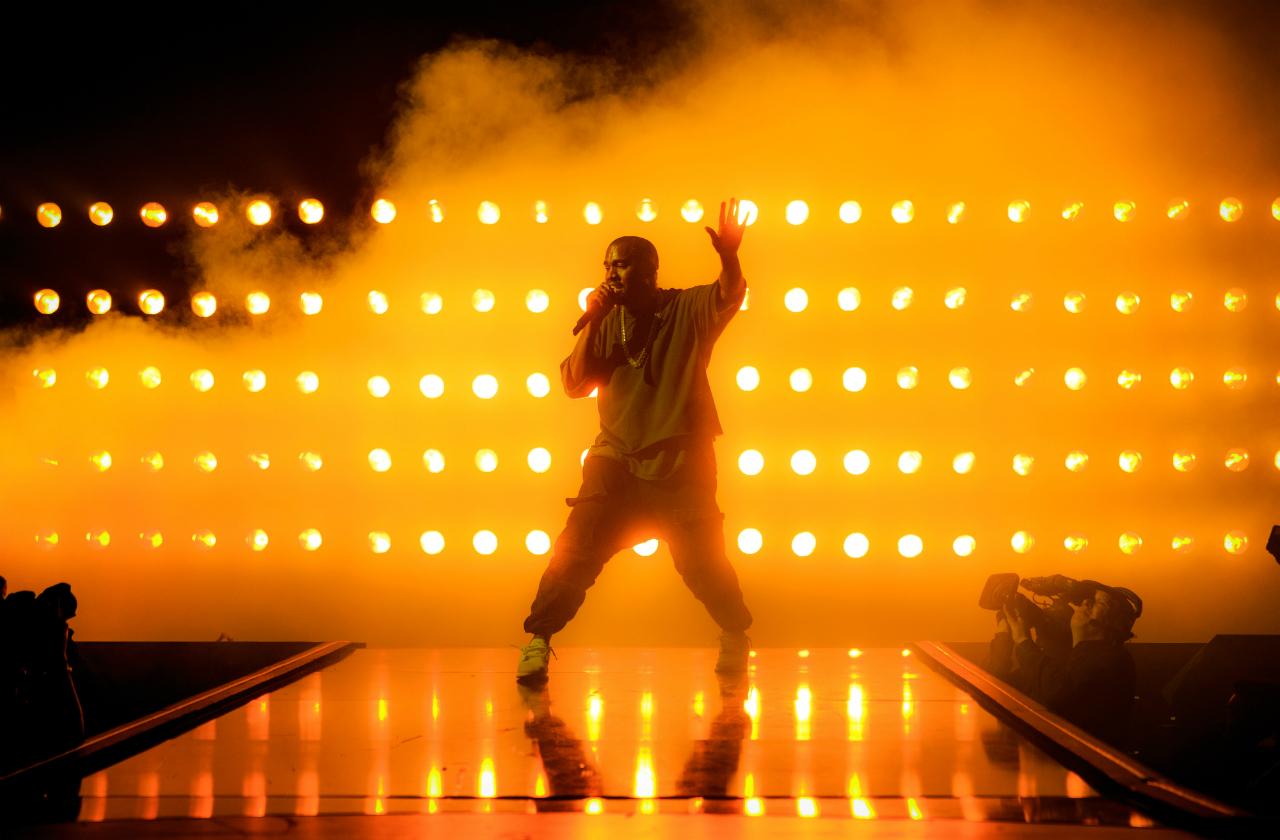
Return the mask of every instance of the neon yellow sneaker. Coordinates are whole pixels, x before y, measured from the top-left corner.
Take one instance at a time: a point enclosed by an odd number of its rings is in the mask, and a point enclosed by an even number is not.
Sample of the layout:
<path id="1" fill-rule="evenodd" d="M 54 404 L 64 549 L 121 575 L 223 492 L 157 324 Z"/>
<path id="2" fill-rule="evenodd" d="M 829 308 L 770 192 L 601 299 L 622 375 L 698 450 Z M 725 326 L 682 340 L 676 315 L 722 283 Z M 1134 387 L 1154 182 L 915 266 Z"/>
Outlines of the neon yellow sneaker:
<path id="1" fill-rule="evenodd" d="M 549 659 L 552 654 L 552 650 L 547 639 L 540 636 L 534 636 L 529 643 L 521 649 L 521 657 L 518 664 L 516 678 L 519 683 L 534 684 L 547 680 Z"/>

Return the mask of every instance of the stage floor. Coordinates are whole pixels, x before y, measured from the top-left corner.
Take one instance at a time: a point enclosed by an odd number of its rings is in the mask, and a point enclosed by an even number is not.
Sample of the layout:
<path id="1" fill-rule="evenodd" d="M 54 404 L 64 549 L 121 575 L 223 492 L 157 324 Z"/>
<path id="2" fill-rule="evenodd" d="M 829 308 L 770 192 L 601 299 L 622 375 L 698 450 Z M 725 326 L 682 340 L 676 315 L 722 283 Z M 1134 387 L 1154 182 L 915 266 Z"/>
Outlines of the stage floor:
<path id="1" fill-rule="evenodd" d="M 82 781 L 81 822 L 227 817 L 426 814 L 519 815 L 557 811 L 582 815 L 621 816 L 725 814 L 748 816 L 935 823 L 945 821 L 1151 828 L 1149 819 L 1093 791 L 1085 782 L 986 712 L 974 699 L 901 650 L 759 650 L 744 678 L 718 681 L 711 649 L 568 649 L 559 651 L 545 690 L 527 690 L 513 682 L 516 649 L 367 649 Z"/>

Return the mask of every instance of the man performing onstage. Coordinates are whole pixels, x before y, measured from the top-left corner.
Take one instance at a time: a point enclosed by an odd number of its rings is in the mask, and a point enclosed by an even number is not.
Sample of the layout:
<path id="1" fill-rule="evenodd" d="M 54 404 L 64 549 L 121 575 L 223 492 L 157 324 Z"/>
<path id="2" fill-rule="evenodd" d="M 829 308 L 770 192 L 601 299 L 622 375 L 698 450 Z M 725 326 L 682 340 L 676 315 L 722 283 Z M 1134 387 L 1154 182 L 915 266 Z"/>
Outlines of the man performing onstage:
<path id="1" fill-rule="evenodd" d="M 546 679 L 551 637 L 572 619 L 608 559 L 633 541 L 638 531 L 656 529 L 667 539 L 677 571 L 722 630 L 717 672 L 741 671 L 746 665 L 750 647 L 745 632 L 752 620 L 724 548 L 723 517 L 715 500 L 716 476 L 713 440 L 721 431 L 706 372 L 714 342 L 740 306 L 747 289 L 737 254 L 745 227 L 739 220 L 737 199 L 721 204 L 718 230 L 706 229 L 722 264 L 717 282 L 681 290 L 657 288 L 658 252 L 649 240 L 623 236 L 609 245 L 605 258 L 605 279 L 588 302 L 586 313 L 575 327 L 576 345 L 561 365 L 562 383 L 571 399 L 587 396 L 597 387 L 601 430 L 583 464 L 583 481 L 542 578 L 523 628 L 534 636 L 522 650 L 516 678 L 524 683 Z"/>

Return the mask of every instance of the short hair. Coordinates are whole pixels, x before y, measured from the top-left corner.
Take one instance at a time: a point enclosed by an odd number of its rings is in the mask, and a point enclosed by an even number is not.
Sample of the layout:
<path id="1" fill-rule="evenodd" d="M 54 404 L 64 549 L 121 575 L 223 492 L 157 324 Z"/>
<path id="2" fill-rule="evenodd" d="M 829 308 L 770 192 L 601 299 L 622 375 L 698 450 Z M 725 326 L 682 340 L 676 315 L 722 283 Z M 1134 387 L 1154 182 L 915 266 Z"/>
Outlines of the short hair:
<path id="1" fill-rule="evenodd" d="M 642 237 L 628 235 L 617 238 L 610 243 L 610 247 L 617 246 L 633 257 L 643 262 L 656 273 L 659 266 L 658 252 L 653 243 Z"/>

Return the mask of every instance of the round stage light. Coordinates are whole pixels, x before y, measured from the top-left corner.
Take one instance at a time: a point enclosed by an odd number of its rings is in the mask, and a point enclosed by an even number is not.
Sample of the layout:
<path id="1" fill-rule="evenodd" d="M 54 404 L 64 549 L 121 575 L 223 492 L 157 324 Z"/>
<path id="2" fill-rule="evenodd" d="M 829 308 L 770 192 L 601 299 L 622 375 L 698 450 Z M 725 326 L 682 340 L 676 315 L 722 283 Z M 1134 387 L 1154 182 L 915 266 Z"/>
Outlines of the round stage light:
<path id="1" fill-rule="evenodd" d="M 525 542 L 526 548 L 533 556 L 542 556 L 548 554 L 551 548 L 551 539 L 547 532 L 540 530 L 532 530 L 526 535 Z"/>
<path id="2" fill-rule="evenodd" d="M 1243 289 L 1239 288 L 1233 288 L 1224 293 L 1223 304 L 1228 311 L 1235 313 L 1244 311 L 1248 302 L 1247 292 Z"/>
<path id="3" fill-rule="evenodd" d="M 759 386 L 760 382 L 760 376 L 758 370 L 753 366 L 743 366 L 738 370 L 735 378 L 738 388 L 743 391 L 748 392 L 756 390 Z"/>
<path id="4" fill-rule="evenodd" d="M 1249 465 L 1249 454 L 1246 450 L 1239 448 L 1234 448 L 1229 450 L 1224 460 L 1224 466 L 1229 470 L 1233 472 L 1243 472 Z"/>
<path id="5" fill-rule="evenodd" d="M 424 468 L 430 473 L 437 474 L 443 471 L 445 467 L 445 459 L 443 455 L 439 450 L 433 449 L 428 449 L 423 452 L 422 460 Z"/>
<path id="6" fill-rule="evenodd" d="M 1064 206 L 1061 215 L 1064 220 L 1073 221 L 1079 217 L 1084 208 L 1083 202 L 1077 201 L 1068 203 Z"/>
<path id="7" fill-rule="evenodd" d="M 1113 215 L 1116 220 L 1120 222 L 1129 222 L 1134 218 L 1136 211 L 1136 204 L 1132 201 L 1125 200 L 1116 202 L 1113 206 Z"/>
<path id="8" fill-rule="evenodd" d="M 758 529 L 752 528 L 747 528 L 740 531 L 737 536 L 737 544 L 740 552 L 747 555 L 752 555 L 756 554 L 761 550 L 763 543 L 762 533 Z"/>
<path id="9" fill-rule="evenodd" d="M 592 201 L 585 204 L 583 212 L 583 217 L 587 224 L 592 225 L 599 225 L 603 219 L 603 215 L 601 207 L 597 202 Z"/>
<path id="10" fill-rule="evenodd" d="M 968 557 L 972 555 L 976 548 L 976 541 L 974 537 L 970 535 L 962 535 L 957 537 L 953 540 L 952 547 L 953 553 L 958 557 Z"/>
<path id="11" fill-rule="evenodd" d="M 1126 390 L 1131 390 L 1142 382 L 1142 373 L 1126 369 L 1120 372 L 1117 377 L 1117 384 L 1122 388 Z"/>
<path id="12" fill-rule="evenodd" d="M 387 313 L 389 309 L 389 301 L 387 296 L 384 292 L 377 290 L 371 290 L 366 297 L 366 301 L 369 311 L 375 315 L 383 315 Z"/>
<path id="13" fill-rule="evenodd" d="M 495 302 L 495 297 L 493 292 L 487 289 L 477 289 L 472 296 L 472 305 L 476 312 L 485 313 L 491 312 L 494 308 Z"/>
<path id="14" fill-rule="evenodd" d="M 967 211 L 967 206 L 965 202 L 961 201 L 950 204 L 947 211 L 947 219 L 948 223 L 953 225 L 958 224 L 965 219 Z"/>
<path id="15" fill-rule="evenodd" d="M 216 535 L 207 529 L 195 531 L 192 535 L 192 541 L 198 548 L 207 549 L 211 549 L 215 547 L 217 542 Z"/>
<path id="16" fill-rule="evenodd" d="M 492 473 L 497 469 L 498 463 L 498 458 L 497 454 L 494 450 L 485 448 L 477 451 L 475 457 L 475 464 L 478 470 L 484 473 Z"/>
<path id="17" fill-rule="evenodd" d="M 321 313 L 323 306 L 323 298 L 319 293 L 313 292 L 302 292 L 299 297 L 300 307 L 304 315 L 312 316 Z"/>
<path id="18" fill-rule="evenodd" d="M 952 468 L 955 473 L 961 475 L 968 474 L 972 471 L 976 458 L 975 453 L 971 451 L 958 453 L 953 457 Z"/>
<path id="19" fill-rule="evenodd" d="M 785 217 L 788 224 L 795 225 L 802 225 L 809 217 L 810 213 L 809 206 L 802 200 L 793 200 L 786 205 L 785 210 Z"/>
<path id="20" fill-rule="evenodd" d="M 323 204 L 318 199 L 312 198 L 308 198 L 301 201 L 298 206 L 298 215 L 300 220 L 304 223 L 310 225 L 316 224 L 322 221 L 325 211 Z"/>
<path id="21" fill-rule="evenodd" d="M 199 317 L 204 318 L 212 316 L 217 311 L 217 300 L 215 296 L 208 292 L 200 292 L 193 296 L 191 300 L 191 306 L 193 313 Z"/>
<path id="22" fill-rule="evenodd" d="M 1070 553 L 1077 554 L 1086 549 L 1088 545 L 1088 540 L 1086 536 L 1082 534 L 1070 534 L 1064 538 L 1064 548 Z"/>
<path id="23" fill-rule="evenodd" d="M 1122 293 L 1116 297 L 1116 307 L 1119 312 L 1126 315 L 1135 313 L 1138 309 L 1140 305 L 1140 298 L 1137 294 L 1131 293 Z"/>
<path id="24" fill-rule="evenodd" d="M 917 366 L 906 366 L 897 370 L 896 377 L 896 381 L 899 388 L 903 390 L 910 390 L 916 388 L 919 382 L 919 372 Z"/>
<path id="25" fill-rule="evenodd" d="M 1226 551 L 1231 554 L 1236 555 L 1244 553 L 1248 545 L 1248 538 L 1243 532 L 1237 531 L 1230 531 L 1224 537 L 1223 544 Z"/>
<path id="26" fill-rule="evenodd" d="M 1029 552 L 1035 545 L 1035 539 L 1029 532 L 1023 531 L 1018 531 L 1011 537 L 1011 546 L 1014 551 L 1019 554 L 1024 554 Z"/>
<path id="27" fill-rule="evenodd" d="M 88 210 L 88 216 L 93 224 L 99 226 L 106 226 L 112 221 L 114 214 L 113 208 L 106 202 L 99 201 L 92 204 Z"/>
<path id="28" fill-rule="evenodd" d="M 105 388 L 109 382 L 109 373 L 107 369 L 102 367 L 96 367 L 89 369 L 86 373 L 86 380 L 90 387 L 99 390 Z"/>
<path id="29" fill-rule="evenodd" d="M 1238 199 L 1230 197 L 1222 200 L 1219 206 L 1219 215 L 1222 220 L 1229 223 L 1238 221 L 1243 216 L 1243 203 Z"/>
<path id="30" fill-rule="evenodd" d="M 790 462 L 792 470 L 798 475 L 806 476 L 812 474 L 816 468 L 816 457 L 810 450 L 797 450 L 791 457 Z"/>
<path id="31" fill-rule="evenodd" d="M 1185 553 L 1189 551 L 1194 544 L 1194 538 L 1188 535 L 1175 535 L 1171 541 L 1171 549 L 1177 553 Z"/>
<path id="32" fill-rule="evenodd" d="M 541 313 L 546 312 L 549 306 L 549 297 L 547 293 L 540 289 L 533 289 L 527 293 L 525 300 L 526 308 L 532 313 Z"/>
<path id="33" fill-rule="evenodd" d="M 1085 308 L 1086 296 L 1083 292 L 1073 291 L 1065 295 L 1063 301 L 1063 305 L 1067 312 L 1074 314 L 1081 314 Z"/>
<path id="34" fill-rule="evenodd" d="M 839 208 L 838 213 L 840 220 L 846 224 L 853 224 L 858 222 L 862 217 L 862 208 L 859 202 L 851 200 L 843 201 Z"/>
<path id="35" fill-rule="evenodd" d="M 37 369 L 33 370 L 33 375 L 39 383 L 41 388 L 50 388 L 56 386 L 57 376 L 55 369 Z"/>
<path id="36" fill-rule="evenodd" d="M 165 299 L 163 293 L 158 290 L 152 289 L 148 289 L 139 294 L 138 305 L 142 313 L 146 315 L 152 315 L 159 314 L 165 308 Z"/>
<path id="37" fill-rule="evenodd" d="M 258 393 L 264 390 L 266 386 L 266 376 L 265 372 L 259 369 L 251 369 L 243 373 L 242 379 L 245 389 L 252 393 Z"/>
<path id="38" fill-rule="evenodd" d="M 368 534 L 369 547 L 372 553 L 377 554 L 385 554 L 391 549 L 391 541 L 390 536 L 387 532 L 381 531 L 373 531 Z"/>
<path id="39" fill-rule="evenodd" d="M 299 373 L 295 380 L 298 390 L 304 394 L 311 394 L 317 392 L 319 385 L 319 378 L 317 374 L 311 371 L 304 371 Z"/>
<path id="40" fill-rule="evenodd" d="M 657 210 L 656 203 L 651 199 L 647 198 L 643 198 L 638 205 L 636 211 L 637 218 L 642 222 L 647 223 L 654 221 L 657 217 Z"/>
<path id="41" fill-rule="evenodd" d="M 380 399 L 384 398 L 389 394 L 391 387 L 387 378 L 380 375 L 376 375 L 369 378 L 366 383 L 368 392 L 375 398 Z"/>
<path id="42" fill-rule="evenodd" d="M 249 313 L 253 315 L 262 315 L 269 311 L 271 303 L 270 298 L 265 292 L 259 291 L 250 292 L 246 297 L 246 308 Z"/>
<path id="43" fill-rule="evenodd" d="M 89 292 L 86 297 L 86 305 L 90 312 L 95 315 L 100 315 L 105 314 L 111 310 L 112 306 L 112 296 L 106 290 L 100 289 L 96 289 Z"/>
<path id="44" fill-rule="evenodd" d="M 251 452 L 248 456 L 249 462 L 261 471 L 269 470 L 270 466 L 270 457 L 268 453 L 262 452 Z"/>
<path id="45" fill-rule="evenodd" d="M 805 310 L 808 305 L 808 294 L 803 288 L 792 288 L 785 293 L 784 298 L 784 304 L 787 310 L 794 313 L 798 313 Z"/>
<path id="46" fill-rule="evenodd" d="M 533 449 L 528 453 L 527 460 L 529 467 L 533 472 L 541 474 L 549 470 L 551 463 L 551 453 L 546 448 L 538 447 Z"/>
<path id="47" fill-rule="evenodd" d="M 950 384 L 953 389 L 960 390 L 965 390 L 972 386 L 972 373 L 970 369 L 962 366 L 951 369 L 948 375 L 948 379 Z"/>
<path id="48" fill-rule="evenodd" d="M 811 372 L 806 368 L 799 368 L 792 371 L 789 377 L 789 384 L 792 390 L 798 393 L 803 393 L 808 391 L 812 388 L 813 380 Z"/>
<path id="49" fill-rule="evenodd" d="M 1012 311 L 1021 313 L 1029 311 L 1033 302 L 1033 295 L 1029 292 L 1020 292 L 1013 297 L 1010 302 L 1010 307 Z"/>
<path id="50" fill-rule="evenodd" d="M 536 200 L 534 203 L 533 217 L 536 224 L 546 224 L 549 219 L 549 204 L 544 200 Z"/>
<path id="51" fill-rule="evenodd" d="M 388 224 L 396 218 L 397 213 L 397 209 L 394 203 L 386 199 L 380 198 L 373 202 L 370 213 L 375 222 L 379 224 Z"/>
<path id="52" fill-rule="evenodd" d="M 1190 369 L 1179 367 L 1172 370 L 1170 374 L 1170 382 L 1173 387 L 1178 390 L 1186 390 L 1194 381 L 1194 374 Z"/>
<path id="53" fill-rule="evenodd" d="M 1236 368 L 1232 368 L 1224 372 L 1223 377 L 1223 381 L 1225 386 L 1232 390 L 1239 390 L 1245 387 L 1248 377 L 1246 371 Z"/>
<path id="54" fill-rule="evenodd" d="M 219 462 L 213 452 L 207 451 L 203 451 L 196 454 L 193 459 L 194 464 L 201 472 L 210 473 L 216 470 Z"/>
<path id="55" fill-rule="evenodd" d="M 220 218 L 218 208 L 210 202 L 198 202 L 192 209 L 192 215 L 193 219 L 198 226 L 204 228 L 212 227 L 217 224 Z"/>
<path id="56" fill-rule="evenodd" d="M 738 465 L 741 472 L 745 475 L 754 476 L 760 474 L 764 465 L 764 459 L 762 454 L 758 450 L 748 449 L 741 453 L 738 460 Z"/>
<path id="57" fill-rule="evenodd" d="M 633 550 L 638 556 L 647 557 L 652 556 L 656 553 L 659 546 L 659 541 L 655 538 L 651 538 L 633 546 Z"/>
<path id="58" fill-rule="evenodd" d="M 1073 450 L 1066 455 L 1065 466 L 1068 471 L 1078 473 L 1083 471 L 1088 466 L 1089 456 L 1085 452 L 1078 450 Z"/>
<path id="59" fill-rule="evenodd" d="M 1193 299 L 1193 293 L 1188 290 L 1178 290 L 1170 294 L 1170 306 L 1176 312 L 1185 312 L 1190 309 Z"/>
<path id="60" fill-rule="evenodd" d="M 40 225 L 46 228 L 53 228 L 60 224 L 62 217 L 62 212 L 60 206 L 55 203 L 49 202 L 39 204 L 36 210 L 37 220 Z"/>
<path id="61" fill-rule="evenodd" d="M 305 451 L 299 454 L 299 459 L 304 469 L 310 472 L 315 472 L 320 470 L 323 466 L 323 459 L 320 454 L 312 451 Z"/>
<path id="62" fill-rule="evenodd" d="M 1118 459 L 1119 466 L 1125 473 L 1133 473 L 1140 469 L 1142 464 L 1142 457 L 1141 453 L 1135 450 L 1125 450 L 1120 455 Z"/>
<path id="63" fill-rule="evenodd" d="M 213 373 L 207 369 L 197 369 L 190 374 L 189 380 L 193 388 L 198 392 L 204 393 L 212 389 L 215 383 L 215 379 Z"/>
<path id="64" fill-rule="evenodd" d="M 858 559 L 866 556 L 869 551 L 869 540 L 866 535 L 859 532 L 855 532 L 847 535 L 843 542 L 843 550 L 847 557 Z"/>
<path id="65" fill-rule="evenodd" d="M 963 287 L 953 287 L 946 292 L 944 299 L 944 304 L 948 309 L 957 310 L 965 305 L 967 298 L 967 289 Z"/>
<path id="66" fill-rule="evenodd" d="M 1022 453 L 1013 455 L 1012 464 L 1012 468 L 1014 472 L 1021 476 L 1026 476 L 1030 474 L 1034 467 L 1034 456 Z"/>
<path id="67" fill-rule="evenodd" d="M 111 537 L 108 531 L 99 529 L 86 532 L 86 540 L 89 544 L 90 548 L 96 549 L 100 549 L 108 547 L 111 541 Z"/>
<path id="68" fill-rule="evenodd" d="M 1188 201 L 1184 199 L 1174 199 L 1168 206 L 1166 210 L 1167 217 L 1171 220 L 1180 220 L 1184 219 L 1188 216 L 1190 205 Z"/>
<path id="69" fill-rule="evenodd" d="M 899 553 L 902 557 L 910 559 L 917 557 L 923 552 L 923 541 L 918 535 L 908 534 L 900 537 L 897 544 Z"/>
<path id="70" fill-rule="evenodd" d="M 857 310 L 860 306 L 861 302 L 861 295 L 859 289 L 852 287 L 845 287 L 840 290 L 837 295 L 837 303 L 838 307 L 841 311 L 850 312 Z"/>
<path id="71" fill-rule="evenodd" d="M 1067 370 L 1064 375 L 1064 382 L 1067 388 L 1074 391 L 1080 391 L 1087 383 L 1087 375 L 1081 368 L 1073 367 Z"/>
<path id="72" fill-rule="evenodd" d="M 748 199 L 740 199 L 738 205 L 738 222 L 746 226 L 753 226 L 759 217 L 759 209 L 755 202 Z"/>
<path id="73" fill-rule="evenodd" d="M 792 552 L 798 557 L 808 557 L 812 555 L 816 548 L 816 538 L 814 534 L 810 532 L 805 531 L 796 534 L 793 538 L 791 544 Z"/>
<path id="74" fill-rule="evenodd" d="M 91 465 L 99 472 L 106 472 L 113 466 L 113 459 L 110 453 L 104 450 L 92 452 L 89 458 Z"/>
<path id="75" fill-rule="evenodd" d="M 1118 540 L 1118 547 L 1123 554 L 1130 555 L 1135 554 L 1142 546 L 1143 542 L 1141 536 L 1132 532 L 1126 532 L 1121 534 Z"/>
<path id="76" fill-rule="evenodd" d="M 301 531 L 298 538 L 301 548 L 305 551 L 312 552 L 317 550 L 323 545 L 323 537 L 317 529 L 311 528 Z"/>
<path id="77" fill-rule="evenodd" d="M 140 532 L 139 539 L 146 548 L 157 549 L 163 545 L 163 536 L 161 532 L 153 530 Z"/>
<path id="78" fill-rule="evenodd" d="M 526 388 L 530 395 L 536 398 L 544 398 L 549 395 L 551 388 L 550 380 L 545 374 L 539 373 L 533 373 L 528 376 L 526 380 Z"/>
<path id="79" fill-rule="evenodd" d="M 473 379 L 472 388 L 474 395 L 481 399 L 491 399 L 497 394 L 499 387 L 498 380 L 493 375 L 487 374 L 482 374 L 477 376 Z"/>
<path id="80" fill-rule="evenodd" d="M 141 462 L 145 468 L 152 472 L 158 472 L 164 468 L 165 462 L 162 454 L 156 451 L 152 451 L 141 456 Z"/>
<path id="81" fill-rule="evenodd" d="M 586 311 L 587 303 L 589 296 L 596 290 L 592 287 L 585 287 L 579 291 L 577 299 L 580 310 L 584 312 Z"/>
<path id="82" fill-rule="evenodd" d="M 439 531 L 430 530 L 424 532 L 420 535 L 419 542 L 421 548 L 423 552 L 429 555 L 437 555 L 443 551 L 445 544 L 443 536 Z"/>
<path id="83" fill-rule="evenodd" d="M 1177 450 L 1172 455 L 1172 464 L 1175 470 L 1182 472 L 1189 472 L 1195 467 L 1197 460 L 1195 453 L 1187 450 Z"/>
<path id="84" fill-rule="evenodd" d="M 842 385 L 845 390 L 851 392 L 860 392 L 865 389 L 867 382 L 867 374 L 861 367 L 850 367 L 845 370 L 842 375 Z"/>
<path id="85" fill-rule="evenodd" d="M 157 228 L 163 225 L 167 220 L 167 212 L 165 208 L 157 202 L 148 202 L 140 208 L 140 217 L 144 225 L 151 228 Z"/>
<path id="86" fill-rule="evenodd" d="M 909 200 L 901 200 L 893 204 L 891 208 L 891 215 L 894 221 L 898 224 L 905 224 L 909 223 L 914 219 L 915 211 L 913 202 Z"/>
<path id="87" fill-rule="evenodd" d="M 486 530 L 480 530 L 474 534 L 472 542 L 474 550 L 479 554 L 487 556 L 493 554 L 497 548 L 497 537 L 492 531 Z"/>
<path id="88" fill-rule="evenodd" d="M 435 199 L 430 199 L 427 204 L 428 217 L 432 223 L 437 224 L 442 223 L 445 218 L 445 210 L 441 202 Z"/>
<path id="89" fill-rule="evenodd" d="M 689 223 L 696 223 L 701 221 L 704 215 L 704 210 L 700 202 L 695 199 L 690 199 L 681 206 L 681 215 L 684 220 Z"/>
<path id="90" fill-rule="evenodd" d="M 272 218 L 273 212 L 271 205 L 266 201 L 262 199 L 257 199 L 250 202 L 246 208 L 246 217 L 251 224 L 255 226 L 262 226 L 268 224 Z"/>
<path id="91" fill-rule="evenodd" d="M 1023 200 L 1017 200 L 1010 203 L 1007 208 L 1007 217 L 1011 222 L 1019 224 L 1025 222 L 1030 212 L 1030 202 Z"/>
<path id="92" fill-rule="evenodd" d="M 420 307 L 425 314 L 430 315 L 435 315 L 441 313 L 443 306 L 443 300 L 440 294 L 433 292 L 425 292 L 420 295 Z"/>
<path id="93" fill-rule="evenodd" d="M 40 289 L 34 296 L 34 305 L 39 314 L 50 315 L 56 312 L 60 305 L 60 297 L 57 292 L 51 289 Z"/>
<path id="94" fill-rule="evenodd" d="M 870 464 L 869 454 L 859 448 L 846 453 L 843 458 L 843 464 L 845 471 L 852 475 L 862 475 L 868 471 Z"/>
<path id="95" fill-rule="evenodd" d="M 913 302 L 914 298 L 914 292 L 912 288 L 908 287 L 900 287 L 894 290 L 891 300 L 891 304 L 892 308 L 898 311 L 902 311 L 909 307 Z"/>
<path id="96" fill-rule="evenodd" d="M 246 538 L 246 542 L 252 551 L 257 552 L 265 551 L 269 544 L 269 537 L 266 531 L 262 529 L 255 529 L 250 532 Z"/>
<path id="97" fill-rule="evenodd" d="M 495 224 L 500 220 L 501 214 L 498 205 L 493 202 L 485 200 L 480 203 L 477 212 L 479 220 L 482 224 L 489 225 Z"/>
<path id="98" fill-rule="evenodd" d="M 901 473 L 909 475 L 918 473 L 922 465 L 922 453 L 913 450 L 909 450 L 901 453 L 898 459 L 898 468 Z"/>

